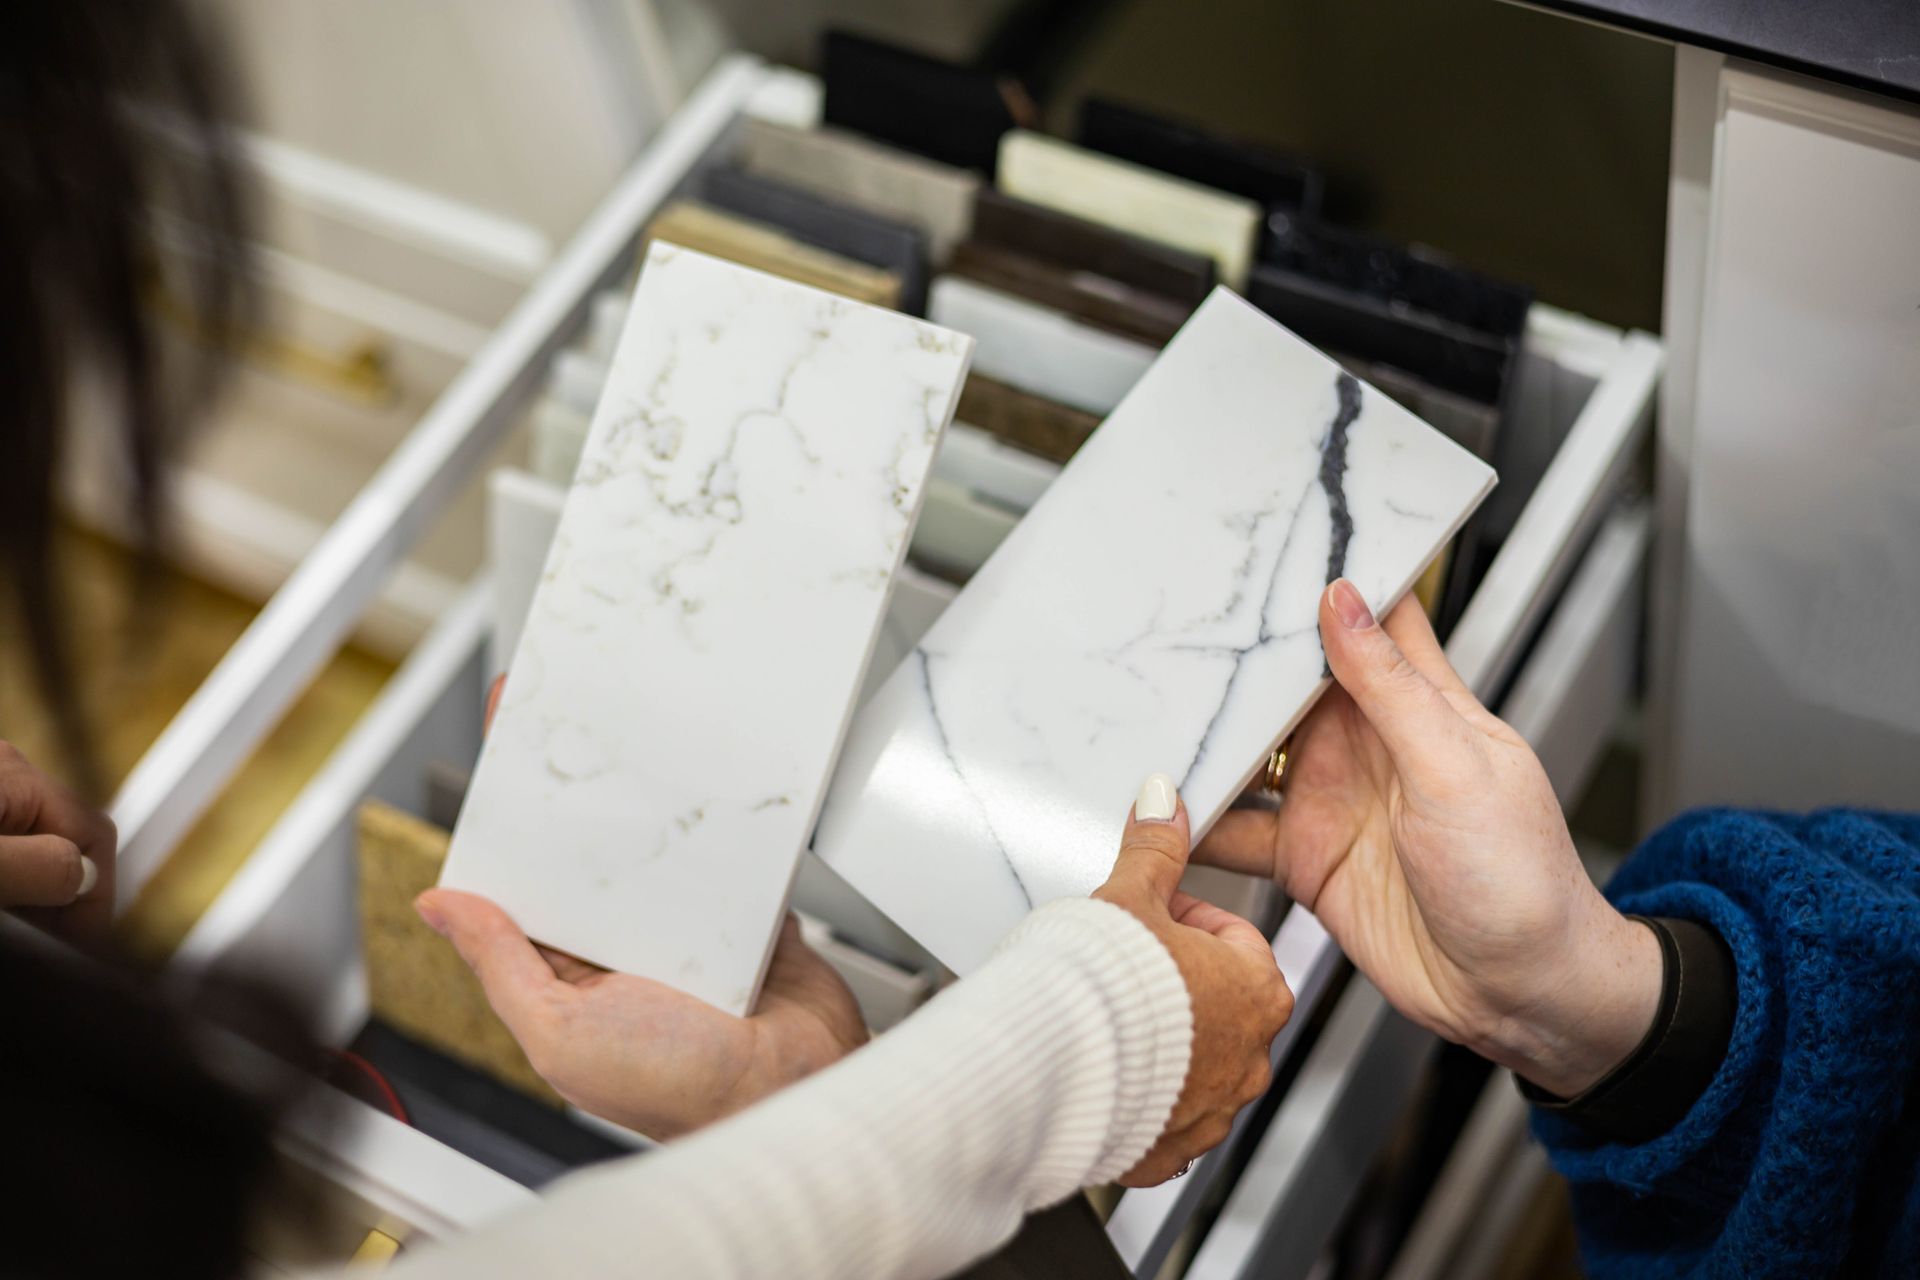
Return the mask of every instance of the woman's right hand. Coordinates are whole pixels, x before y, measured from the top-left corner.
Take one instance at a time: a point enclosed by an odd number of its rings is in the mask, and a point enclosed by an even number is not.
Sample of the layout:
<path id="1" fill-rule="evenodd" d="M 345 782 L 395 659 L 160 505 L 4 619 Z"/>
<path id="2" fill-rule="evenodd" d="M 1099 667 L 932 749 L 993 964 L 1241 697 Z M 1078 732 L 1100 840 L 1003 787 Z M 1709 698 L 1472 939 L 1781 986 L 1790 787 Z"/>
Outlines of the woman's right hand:
<path id="1" fill-rule="evenodd" d="M 1579 1093 L 1628 1056 L 1652 1024 L 1664 975 L 1658 943 L 1648 928 L 1628 920 L 1604 900 L 1582 869 L 1548 777 L 1526 741 L 1481 705 L 1451 669 L 1419 605 L 1408 598 L 1380 626 L 1350 583 L 1331 586 L 1321 601 L 1319 631 L 1336 682 L 1293 737 L 1283 800 L 1277 812 L 1238 810 L 1223 816 L 1196 854 L 1197 860 L 1275 878 L 1291 897 L 1311 909 L 1356 965 L 1405 1016 L 1564 1097 Z"/>
<path id="2" fill-rule="evenodd" d="M 116 833 L 111 821 L 33 765 L 11 744 L 0 740 L 0 909 L 32 909 L 29 918 L 71 941 L 93 941 L 104 937 L 111 920 Z"/>

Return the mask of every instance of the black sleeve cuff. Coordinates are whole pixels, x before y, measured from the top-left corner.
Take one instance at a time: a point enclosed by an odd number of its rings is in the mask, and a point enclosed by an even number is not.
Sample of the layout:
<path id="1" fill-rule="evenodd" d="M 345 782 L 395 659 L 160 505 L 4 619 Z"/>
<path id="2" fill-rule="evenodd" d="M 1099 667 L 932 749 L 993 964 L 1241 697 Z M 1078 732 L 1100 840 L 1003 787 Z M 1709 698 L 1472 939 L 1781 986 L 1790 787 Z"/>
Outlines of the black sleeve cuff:
<path id="1" fill-rule="evenodd" d="M 1601 1139 L 1628 1144 L 1643 1143 L 1667 1131 L 1687 1113 L 1717 1073 L 1725 1057 L 1737 1006 L 1737 978 L 1732 956 L 1724 941 L 1711 927 L 1688 919 L 1633 917 L 1654 931 L 1663 953 L 1663 987 L 1659 1005 L 1649 1032 L 1625 1061 L 1577 1097 L 1564 1100 L 1519 1079 L 1520 1092 L 1533 1105 L 1571 1121 Z"/>

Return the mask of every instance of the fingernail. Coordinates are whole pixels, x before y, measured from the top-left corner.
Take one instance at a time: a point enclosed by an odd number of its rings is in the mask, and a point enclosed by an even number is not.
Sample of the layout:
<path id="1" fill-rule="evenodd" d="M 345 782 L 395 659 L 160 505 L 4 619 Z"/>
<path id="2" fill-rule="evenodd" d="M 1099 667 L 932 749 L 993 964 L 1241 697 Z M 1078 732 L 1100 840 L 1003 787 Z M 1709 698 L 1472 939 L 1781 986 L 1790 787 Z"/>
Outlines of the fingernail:
<path id="1" fill-rule="evenodd" d="M 75 896 L 79 898 L 85 897 L 98 883 L 99 875 L 97 865 L 90 857 L 82 855 L 80 859 L 82 870 L 81 881 Z"/>
<path id="2" fill-rule="evenodd" d="M 417 914 L 436 933 L 444 936 L 446 932 L 446 923 L 444 917 L 433 905 L 426 901 L 424 895 L 415 900 L 414 906 Z"/>
<path id="3" fill-rule="evenodd" d="M 1364 630 L 1376 624 L 1374 616 L 1355 586 L 1348 579 L 1340 578 L 1331 587 L 1331 599 L 1334 610 L 1342 623 L 1349 630 Z"/>
<path id="4" fill-rule="evenodd" d="M 1134 807 L 1135 819 L 1142 821 L 1170 821 L 1176 813 L 1178 800 L 1176 782 L 1166 773 L 1154 773 L 1147 778 L 1142 785 Z"/>

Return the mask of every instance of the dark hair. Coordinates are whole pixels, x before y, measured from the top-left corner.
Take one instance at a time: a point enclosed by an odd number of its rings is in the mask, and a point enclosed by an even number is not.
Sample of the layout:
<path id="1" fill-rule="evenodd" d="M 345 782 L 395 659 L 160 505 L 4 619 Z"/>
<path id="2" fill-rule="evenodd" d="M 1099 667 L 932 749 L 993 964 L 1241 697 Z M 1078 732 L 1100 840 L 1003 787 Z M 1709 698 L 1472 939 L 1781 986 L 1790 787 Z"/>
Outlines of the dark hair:
<path id="1" fill-rule="evenodd" d="M 101 783 L 69 654 L 54 535 L 58 484 L 76 413 L 73 390 L 83 377 L 113 418 L 128 517 L 149 568 L 163 532 L 162 463 L 189 419 L 210 399 L 223 340 L 244 324 L 252 303 L 245 263 L 247 216 L 230 129 L 232 103 L 217 50 L 182 0 L 13 0 L 0 6 L 0 389 L 0 568 L 58 731 L 68 773 L 81 789 L 98 798 Z M 160 217 L 178 234 L 166 258 L 170 292 L 209 343 L 166 352 L 153 325 L 164 275 L 154 229 Z"/>
<path id="2" fill-rule="evenodd" d="M 150 570 L 163 533 L 163 464 L 189 422 L 210 400 L 223 351 L 250 317 L 246 213 L 229 126 L 231 106 L 219 56 L 184 0 L 6 0 L 0 9 L 0 577 L 25 638 L 73 780 L 97 798 L 101 784 L 69 652 L 55 551 L 57 488 L 80 408 L 104 408 L 111 442 L 96 461 L 118 470 L 129 525 Z M 222 1008 L 182 1009 L 161 1001 L 129 972 L 0 930 L 0 1085 L 9 1155 L 0 1165 L 0 1197 L 12 1228 L 0 1268 L 9 1276 L 242 1275 L 250 1225 L 265 1193 L 285 1194 L 272 1154 L 272 1119 L 316 1064 L 287 1001 L 260 992 L 217 991 Z M 226 1043 L 209 1013 L 275 1048 L 272 1084 L 221 1074 L 208 1042 Z M 200 343 L 163 343 L 153 318 L 162 306 L 191 315 Z M 136 574 L 136 609 L 149 606 L 152 573 Z"/>
<path id="3" fill-rule="evenodd" d="M 310 1055 L 301 1051 L 291 1065 L 227 1076 L 213 1068 L 239 1052 L 249 1068 L 286 1061 L 259 1050 L 222 1052 L 230 1033 L 215 1031 L 211 1021 L 164 1004 L 128 974 L 7 932 L 0 935 L 0 1003 L 7 1024 L 0 1031 L 0 1083 L 8 1156 L 0 1165 L 0 1198 L 11 1226 L 0 1269 L 8 1276 L 102 1278 L 134 1275 L 221 1278 L 243 1275 L 250 1230 L 265 1197 L 295 1194 L 273 1160 L 272 1118 L 297 1095 Z M 290 1021 L 268 1026 L 261 1016 L 276 1007 L 249 997 L 246 1018 L 251 1039 L 296 1046 L 299 1038 Z"/>

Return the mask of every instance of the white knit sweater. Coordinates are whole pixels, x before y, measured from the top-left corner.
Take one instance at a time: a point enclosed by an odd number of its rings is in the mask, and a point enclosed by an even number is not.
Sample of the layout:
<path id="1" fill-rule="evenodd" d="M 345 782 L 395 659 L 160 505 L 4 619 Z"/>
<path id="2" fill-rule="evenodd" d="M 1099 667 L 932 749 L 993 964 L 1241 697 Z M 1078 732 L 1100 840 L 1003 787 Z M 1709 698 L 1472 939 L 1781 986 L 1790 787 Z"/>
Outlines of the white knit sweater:
<path id="1" fill-rule="evenodd" d="M 898 1027 L 837 1065 L 749 1110 L 656 1152 L 601 1166 L 557 1183 L 538 1206 L 459 1239 L 413 1254 L 392 1272 L 405 1280 L 549 1275 L 575 1277 L 928 1277 L 948 1274 L 1010 1239 L 1025 1214 L 1127 1171 L 1158 1139 L 1184 1083 L 1192 1035 L 1189 997 L 1173 959 L 1143 924 L 1117 906 L 1075 899 L 1041 908 L 1008 938 L 994 959 Z"/>

